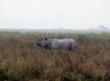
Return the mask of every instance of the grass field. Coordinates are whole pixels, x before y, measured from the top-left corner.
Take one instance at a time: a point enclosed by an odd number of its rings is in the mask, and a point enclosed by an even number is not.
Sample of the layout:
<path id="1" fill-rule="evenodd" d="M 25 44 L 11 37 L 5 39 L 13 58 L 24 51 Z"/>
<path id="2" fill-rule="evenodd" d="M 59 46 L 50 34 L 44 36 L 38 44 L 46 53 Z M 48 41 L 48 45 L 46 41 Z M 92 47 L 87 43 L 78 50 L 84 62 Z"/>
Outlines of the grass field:
<path id="1" fill-rule="evenodd" d="M 62 34 L 36 33 L 30 33 L 32 34 L 26 33 L 22 34 L 15 32 L 1 32 L 0 35 L 0 81 L 110 81 L 110 35 L 109 33 L 93 34 L 95 33 L 79 34 L 72 34 L 74 33 Z M 52 50 L 48 50 L 38 47 L 37 48 L 33 42 L 34 41 L 38 39 L 45 38 L 45 37 L 52 38 L 73 38 L 77 41 L 77 45 L 74 51 L 75 52 L 67 51 L 62 49 Z"/>

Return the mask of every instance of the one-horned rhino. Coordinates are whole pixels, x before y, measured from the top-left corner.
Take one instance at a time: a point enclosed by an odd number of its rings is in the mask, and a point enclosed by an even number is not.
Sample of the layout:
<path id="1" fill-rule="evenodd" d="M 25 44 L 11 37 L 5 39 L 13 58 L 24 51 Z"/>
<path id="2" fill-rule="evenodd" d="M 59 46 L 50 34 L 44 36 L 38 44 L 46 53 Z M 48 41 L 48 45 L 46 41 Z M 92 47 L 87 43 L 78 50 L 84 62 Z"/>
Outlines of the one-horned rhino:
<path id="1" fill-rule="evenodd" d="M 42 40 L 38 40 L 37 42 L 37 46 L 43 47 L 47 49 L 55 49 L 60 48 L 64 49 L 69 50 L 71 51 L 72 49 L 73 51 L 76 45 L 76 41 L 75 40 L 71 38 L 57 39 L 53 38 L 55 39 L 48 39 L 46 38 Z"/>

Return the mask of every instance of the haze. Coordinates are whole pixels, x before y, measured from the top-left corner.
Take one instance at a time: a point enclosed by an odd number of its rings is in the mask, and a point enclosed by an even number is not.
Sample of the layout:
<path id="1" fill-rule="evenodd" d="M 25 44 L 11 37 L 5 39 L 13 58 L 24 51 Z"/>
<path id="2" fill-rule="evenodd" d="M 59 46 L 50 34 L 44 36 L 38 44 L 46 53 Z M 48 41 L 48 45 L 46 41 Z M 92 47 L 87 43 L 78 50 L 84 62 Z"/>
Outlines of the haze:
<path id="1" fill-rule="evenodd" d="M 74 29 L 83 29 L 94 28 L 98 26 L 98 25 L 102 25 L 106 26 L 110 28 L 110 0 L 0 0 L 0 28 L 16 28 L 33 29 L 49 29 L 53 28 L 53 29 L 57 28 Z"/>

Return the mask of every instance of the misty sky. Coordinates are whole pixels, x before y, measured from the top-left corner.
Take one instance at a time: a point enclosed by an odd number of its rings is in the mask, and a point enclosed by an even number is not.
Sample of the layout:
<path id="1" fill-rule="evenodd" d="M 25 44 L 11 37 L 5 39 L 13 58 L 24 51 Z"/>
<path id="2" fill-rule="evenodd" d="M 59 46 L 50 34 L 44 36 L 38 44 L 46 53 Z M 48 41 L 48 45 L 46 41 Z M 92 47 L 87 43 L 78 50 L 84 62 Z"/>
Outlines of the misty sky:
<path id="1" fill-rule="evenodd" d="M 106 25 L 104 26 L 110 27 L 110 0 L 0 0 L 0 28 L 40 28 L 38 29 L 43 28 L 62 28 L 71 29 L 69 28 L 75 29 L 79 29 L 94 28 L 98 26 L 99 25 Z"/>

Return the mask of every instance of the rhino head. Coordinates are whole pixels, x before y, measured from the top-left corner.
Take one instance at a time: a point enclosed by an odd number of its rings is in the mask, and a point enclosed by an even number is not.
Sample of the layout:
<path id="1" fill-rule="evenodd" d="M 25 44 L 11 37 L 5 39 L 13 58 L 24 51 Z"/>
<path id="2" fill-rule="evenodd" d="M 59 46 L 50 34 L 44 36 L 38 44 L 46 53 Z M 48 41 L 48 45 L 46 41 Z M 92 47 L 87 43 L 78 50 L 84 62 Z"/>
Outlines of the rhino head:
<path id="1" fill-rule="evenodd" d="M 46 48 L 50 48 L 50 41 L 46 38 L 42 40 L 38 40 L 37 42 L 37 46 L 43 47 Z"/>

